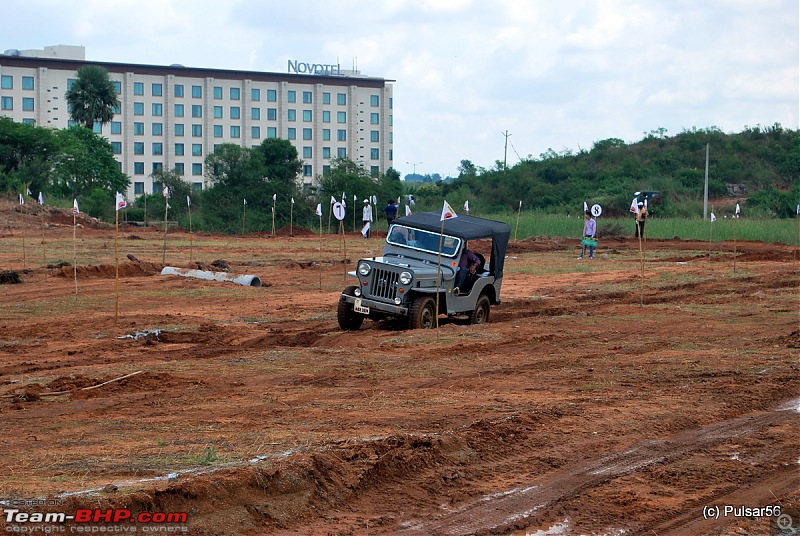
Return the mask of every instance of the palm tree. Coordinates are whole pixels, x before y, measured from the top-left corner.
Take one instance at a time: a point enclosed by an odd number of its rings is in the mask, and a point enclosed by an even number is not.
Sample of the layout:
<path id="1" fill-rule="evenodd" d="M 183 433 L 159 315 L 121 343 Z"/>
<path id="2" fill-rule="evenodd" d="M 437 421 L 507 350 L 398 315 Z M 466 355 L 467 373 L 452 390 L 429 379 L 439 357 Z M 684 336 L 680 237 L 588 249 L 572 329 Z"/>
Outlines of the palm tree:
<path id="1" fill-rule="evenodd" d="M 93 65 L 85 65 L 77 71 L 77 79 L 73 86 L 65 93 L 72 120 L 90 129 L 98 122 L 105 124 L 110 123 L 114 115 L 114 109 L 119 105 L 114 84 L 105 68 Z"/>

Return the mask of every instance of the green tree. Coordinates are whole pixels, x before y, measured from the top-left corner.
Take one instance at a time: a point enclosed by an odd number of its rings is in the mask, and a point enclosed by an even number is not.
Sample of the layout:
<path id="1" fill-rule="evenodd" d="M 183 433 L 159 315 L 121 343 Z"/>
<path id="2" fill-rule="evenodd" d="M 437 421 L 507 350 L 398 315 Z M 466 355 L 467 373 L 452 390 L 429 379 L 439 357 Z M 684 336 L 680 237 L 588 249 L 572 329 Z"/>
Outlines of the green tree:
<path id="1" fill-rule="evenodd" d="M 114 159 L 110 143 L 104 138 L 81 126 L 76 126 L 56 132 L 60 153 L 55 164 L 51 189 L 54 194 L 61 197 L 78 197 L 99 188 L 113 193 L 117 191 L 124 192 L 130 184 L 130 179 L 120 171 L 118 162 Z"/>
<path id="2" fill-rule="evenodd" d="M 50 129 L 17 123 L 6 117 L 0 117 L 0 190 L 21 193 L 25 193 L 25 186 L 29 187 L 33 191 L 49 191 L 50 176 L 59 151 L 58 143 L 54 131 Z"/>
<path id="3" fill-rule="evenodd" d="M 77 70 L 77 80 L 65 95 L 69 109 L 70 117 L 77 123 L 91 130 L 96 122 L 103 124 L 109 123 L 114 116 L 114 110 L 119 105 L 114 84 L 105 68 L 93 65 L 86 65 Z"/>

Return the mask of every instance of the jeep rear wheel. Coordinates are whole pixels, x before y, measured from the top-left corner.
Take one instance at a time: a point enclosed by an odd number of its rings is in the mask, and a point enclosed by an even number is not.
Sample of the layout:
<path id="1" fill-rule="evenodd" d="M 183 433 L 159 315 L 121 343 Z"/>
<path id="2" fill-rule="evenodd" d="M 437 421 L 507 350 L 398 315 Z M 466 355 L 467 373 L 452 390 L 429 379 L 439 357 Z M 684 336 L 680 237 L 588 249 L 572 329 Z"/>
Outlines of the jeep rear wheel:
<path id="1" fill-rule="evenodd" d="M 342 299 L 339 300 L 337 311 L 337 317 L 339 325 L 342 330 L 358 330 L 361 326 L 365 316 L 355 312 L 352 304 Z M 347 286 L 341 294 L 349 296 L 355 296 L 355 292 L 356 286 Z"/>
<path id="2" fill-rule="evenodd" d="M 429 296 L 418 296 L 412 303 L 409 313 L 408 325 L 410 329 L 430 329 L 436 327 L 436 311 L 435 300 Z"/>
<path id="3" fill-rule="evenodd" d="M 482 324 L 488 322 L 490 313 L 490 299 L 484 294 L 479 297 L 474 310 L 470 315 L 469 322 L 471 324 Z"/>

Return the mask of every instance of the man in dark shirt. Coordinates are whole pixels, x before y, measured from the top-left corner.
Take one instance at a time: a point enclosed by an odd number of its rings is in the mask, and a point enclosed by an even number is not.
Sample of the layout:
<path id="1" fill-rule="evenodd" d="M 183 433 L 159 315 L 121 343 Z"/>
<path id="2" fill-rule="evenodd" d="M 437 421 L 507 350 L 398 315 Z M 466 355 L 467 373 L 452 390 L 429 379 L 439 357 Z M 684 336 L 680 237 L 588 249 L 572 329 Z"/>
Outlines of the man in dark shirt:
<path id="1" fill-rule="evenodd" d="M 466 280 L 470 274 L 475 274 L 479 265 L 481 264 L 481 259 L 472 250 L 466 249 L 466 243 L 465 248 L 460 259 L 455 281 L 455 287 L 468 294 L 470 288 L 464 288 Z"/>
<path id="2" fill-rule="evenodd" d="M 386 217 L 387 223 L 390 227 L 394 220 L 397 216 L 398 208 L 396 204 L 395 200 L 389 200 L 387 205 L 384 209 L 384 213 Z"/>

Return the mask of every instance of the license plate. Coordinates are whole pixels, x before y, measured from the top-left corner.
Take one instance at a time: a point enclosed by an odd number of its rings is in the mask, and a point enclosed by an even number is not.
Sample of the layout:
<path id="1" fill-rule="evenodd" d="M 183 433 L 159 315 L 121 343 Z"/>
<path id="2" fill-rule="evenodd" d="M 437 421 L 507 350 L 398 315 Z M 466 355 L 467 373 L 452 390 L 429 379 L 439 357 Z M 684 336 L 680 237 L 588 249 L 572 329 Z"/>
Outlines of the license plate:
<path id="1" fill-rule="evenodd" d="M 354 305 L 354 310 L 355 312 L 367 315 L 371 312 L 370 311 L 369 307 L 362 306 L 362 301 L 360 298 L 356 298 Z"/>

